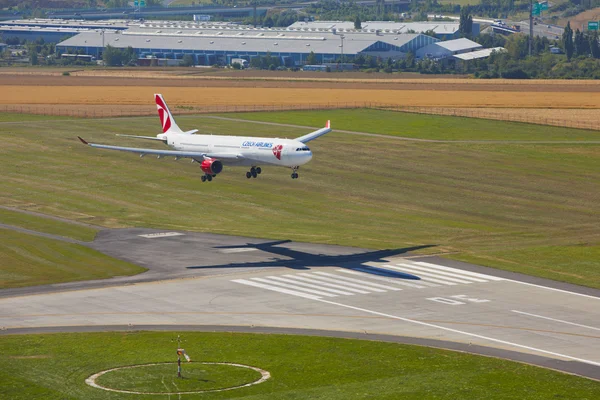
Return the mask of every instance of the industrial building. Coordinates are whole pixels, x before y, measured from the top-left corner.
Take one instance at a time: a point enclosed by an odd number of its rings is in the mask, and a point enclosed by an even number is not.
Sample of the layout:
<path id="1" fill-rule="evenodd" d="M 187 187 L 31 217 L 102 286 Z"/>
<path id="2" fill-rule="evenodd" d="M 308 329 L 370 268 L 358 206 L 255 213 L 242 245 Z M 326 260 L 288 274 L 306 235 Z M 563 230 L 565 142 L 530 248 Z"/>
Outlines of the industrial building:
<path id="1" fill-rule="evenodd" d="M 411 22 L 375 21 L 367 21 L 361 23 L 361 30 L 368 32 L 401 33 L 418 33 L 433 32 L 438 39 L 443 40 L 455 39 L 460 37 L 459 26 L 458 22 L 437 21 Z M 354 31 L 354 22 L 344 21 L 315 21 L 303 22 L 297 21 L 288 28 L 297 29 L 318 29 L 350 31 Z M 480 31 L 480 24 L 473 22 L 473 35 L 479 35 Z"/>
<path id="2" fill-rule="evenodd" d="M 416 51 L 417 58 L 425 58 L 443 59 L 458 54 L 470 52 L 483 48 L 481 44 L 475 42 L 465 38 L 458 39 L 442 42 L 438 42 L 430 44 L 421 48 Z"/>
<path id="3" fill-rule="evenodd" d="M 82 52 L 100 58 L 106 45 L 118 48 L 132 47 L 140 58 L 181 59 L 187 54 L 191 55 L 195 63 L 199 65 L 230 64 L 232 58 L 241 58 L 251 61 L 252 57 L 269 55 L 280 58 L 281 63 L 287 66 L 299 66 L 304 65 L 310 53 L 314 52 L 318 63 L 336 62 L 342 58 L 349 61 L 360 54 L 395 59 L 403 57 L 409 52 L 416 52 L 421 48 L 440 41 L 439 39 L 421 34 L 360 30 L 341 31 L 336 29 L 310 28 L 284 28 L 278 29 L 225 25 L 199 25 L 191 22 L 165 23 L 149 22 L 130 27 L 126 30 L 97 30 L 83 32 L 57 44 L 57 54 Z"/>

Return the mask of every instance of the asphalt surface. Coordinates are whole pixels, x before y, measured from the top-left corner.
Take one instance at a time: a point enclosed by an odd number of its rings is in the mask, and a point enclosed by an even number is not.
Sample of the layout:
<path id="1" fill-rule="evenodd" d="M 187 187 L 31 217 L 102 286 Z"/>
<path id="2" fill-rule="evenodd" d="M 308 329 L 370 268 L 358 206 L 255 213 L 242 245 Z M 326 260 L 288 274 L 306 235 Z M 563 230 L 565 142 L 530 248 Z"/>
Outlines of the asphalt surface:
<path id="1" fill-rule="evenodd" d="M 433 256 L 422 257 L 411 254 L 413 247 L 374 252 L 363 249 L 289 242 L 268 242 L 264 240 L 210 234 L 139 229 L 104 230 L 90 246 L 115 257 L 134 262 L 149 269 L 146 273 L 133 277 L 0 291 L 0 326 L 3 334 L 141 329 L 213 330 L 292 333 L 364 338 L 434 346 L 510 359 L 600 379 L 600 291 L 447 260 Z"/>

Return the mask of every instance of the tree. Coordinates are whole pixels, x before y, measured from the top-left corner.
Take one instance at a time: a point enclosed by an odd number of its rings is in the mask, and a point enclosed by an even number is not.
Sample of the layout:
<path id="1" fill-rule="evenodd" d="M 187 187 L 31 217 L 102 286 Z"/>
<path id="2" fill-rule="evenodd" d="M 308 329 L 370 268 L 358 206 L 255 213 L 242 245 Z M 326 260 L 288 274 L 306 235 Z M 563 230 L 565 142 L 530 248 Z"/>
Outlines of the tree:
<path id="1" fill-rule="evenodd" d="M 30 59 L 31 65 L 37 65 L 39 64 L 38 60 L 38 56 L 37 52 L 33 51 L 32 53 L 31 51 Z"/>
<path id="2" fill-rule="evenodd" d="M 107 45 L 103 52 L 103 60 L 106 66 L 122 66 L 122 54 L 120 50 L 109 45 Z"/>
<path id="3" fill-rule="evenodd" d="M 358 30 L 362 29 L 362 24 L 359 16 L 357 15 L 355 20 L 354 23 L 354 29 Z"/>
<path id="4" fill-rule="evenodd" d="M 468 7 L 462 7 L 461 10 L 460 18 L 459 23 L 459 32 L 460 32 L 462 36 L 469 36 L 472 34 L 472 30 L 473 22 L 472 17 L 469 13 L 469 11 Z"/>
<path id="5" fill-rule="evenodd" d="M 588 40 L 589 42 L 590 52 L 593 58 L 600 59 L 600 47 L 598 31 L 594 31 L 593 33 L 588 33 Z"/>
<path id="6" fill-rule="evenodd" d="M 306 60 L 306 63 L 309 65 L 313 65 L 317 64 L 317 58 L 315 53 L 313 52 L 315 51 L 311 51 Z"/>
<path id="7" fill-rule="evenodd" d="M 181 64 L 181 66 L 185 66 L 188 67 L 194 65 L 194 60 L 191 54 L 185 54 L 182 59 Z"/>
<path id="8" fill-rule="evenodd" d="M 574 51 L 577 56 L 588 56 L 590 53 L 590 44 L 583 32 L 580 32 L 578 28 L 575 33 L 574 47 Z"/>
<path id="9" fill-rule="evenodd" d="M 572 28 L 570 26 L 570 22 L 569 20 L 565 28 L 562 36 L 562 40 L 563 48 L 567 56 L 567 60 L 571 60 L 574 51 L 573 34 Z"/>

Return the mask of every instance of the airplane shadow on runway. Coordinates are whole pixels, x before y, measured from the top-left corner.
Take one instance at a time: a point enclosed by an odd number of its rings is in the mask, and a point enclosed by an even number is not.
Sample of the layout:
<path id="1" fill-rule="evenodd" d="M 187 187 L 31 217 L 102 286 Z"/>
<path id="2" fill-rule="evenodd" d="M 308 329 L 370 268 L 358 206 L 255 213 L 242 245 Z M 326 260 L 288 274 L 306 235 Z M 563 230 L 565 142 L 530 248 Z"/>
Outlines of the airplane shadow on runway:
<path id="1" fill-rule="evenodd" d="M 254 268 L 277 267 L 286 267 L 297 270 L 308 270 L 312 267 L 330 267 L 352 269 L 367 273 L 389 277 L 395 277 L 403 279 L 420 280 L 420 277 L 406 273 L 368 266 L 363 264 L 369 262 L 387 262 L 387 258 L 417 250 L 437 246 L 435 245 L 424 245 L 395 249 L 374 251 L 345 255 L 335 255 L 313 254 L 295 250 L 285 247 L 279 247 L 283 244 L 290 243 L 291 239 L 257 244 L 250 244 L 235 246 L 218 246 L 214 249 L 255 249 L 280 256 L 265 261 L 223 264 L 206 266 L 191 266 L 186 269 L 232 268 Z"/>

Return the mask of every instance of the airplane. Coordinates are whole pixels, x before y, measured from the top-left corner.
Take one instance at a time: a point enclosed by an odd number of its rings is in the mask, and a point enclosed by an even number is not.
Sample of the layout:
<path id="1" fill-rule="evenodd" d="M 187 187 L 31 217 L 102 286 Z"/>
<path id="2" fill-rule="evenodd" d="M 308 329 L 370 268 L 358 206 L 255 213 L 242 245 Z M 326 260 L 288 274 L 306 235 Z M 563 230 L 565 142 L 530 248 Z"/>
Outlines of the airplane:
<path id="1" fill-rule="evenodd" d="M 245 174 L 248 179 L 257 177 L 263 171 L 259 165 L 285 166 L 292 169 L 291 179 L 298 179 L 298 168 L 312 159 L 312 153 L 306 143 L 332 131 L 328 120 L 325 127 L 297 138 L 290 139 L 195 134 L 199 130 L 182 131 L 176 123 L 162 95 L 154 94 L 155 100 L 163 132 L 155 136 L 117 135 L 119 136 L 158 141 L 162 142 L 175 150 L 163 150 L 143 148 L 124 147 L 90 143 L 78 136 L 80 142 L 95 148 L 136 153 L 142 157 L 147 154 L 156 155 L 159 159 L 164 156 L 174 156 L 176 161 L 181 158 L 191 158 L 193 162 L 198 162 L 204 174 L 201 178 L 202 182 L 210 181 L 222 172 L 224 164 L 240 166 L 251 166 L 250 170 Z"/>

